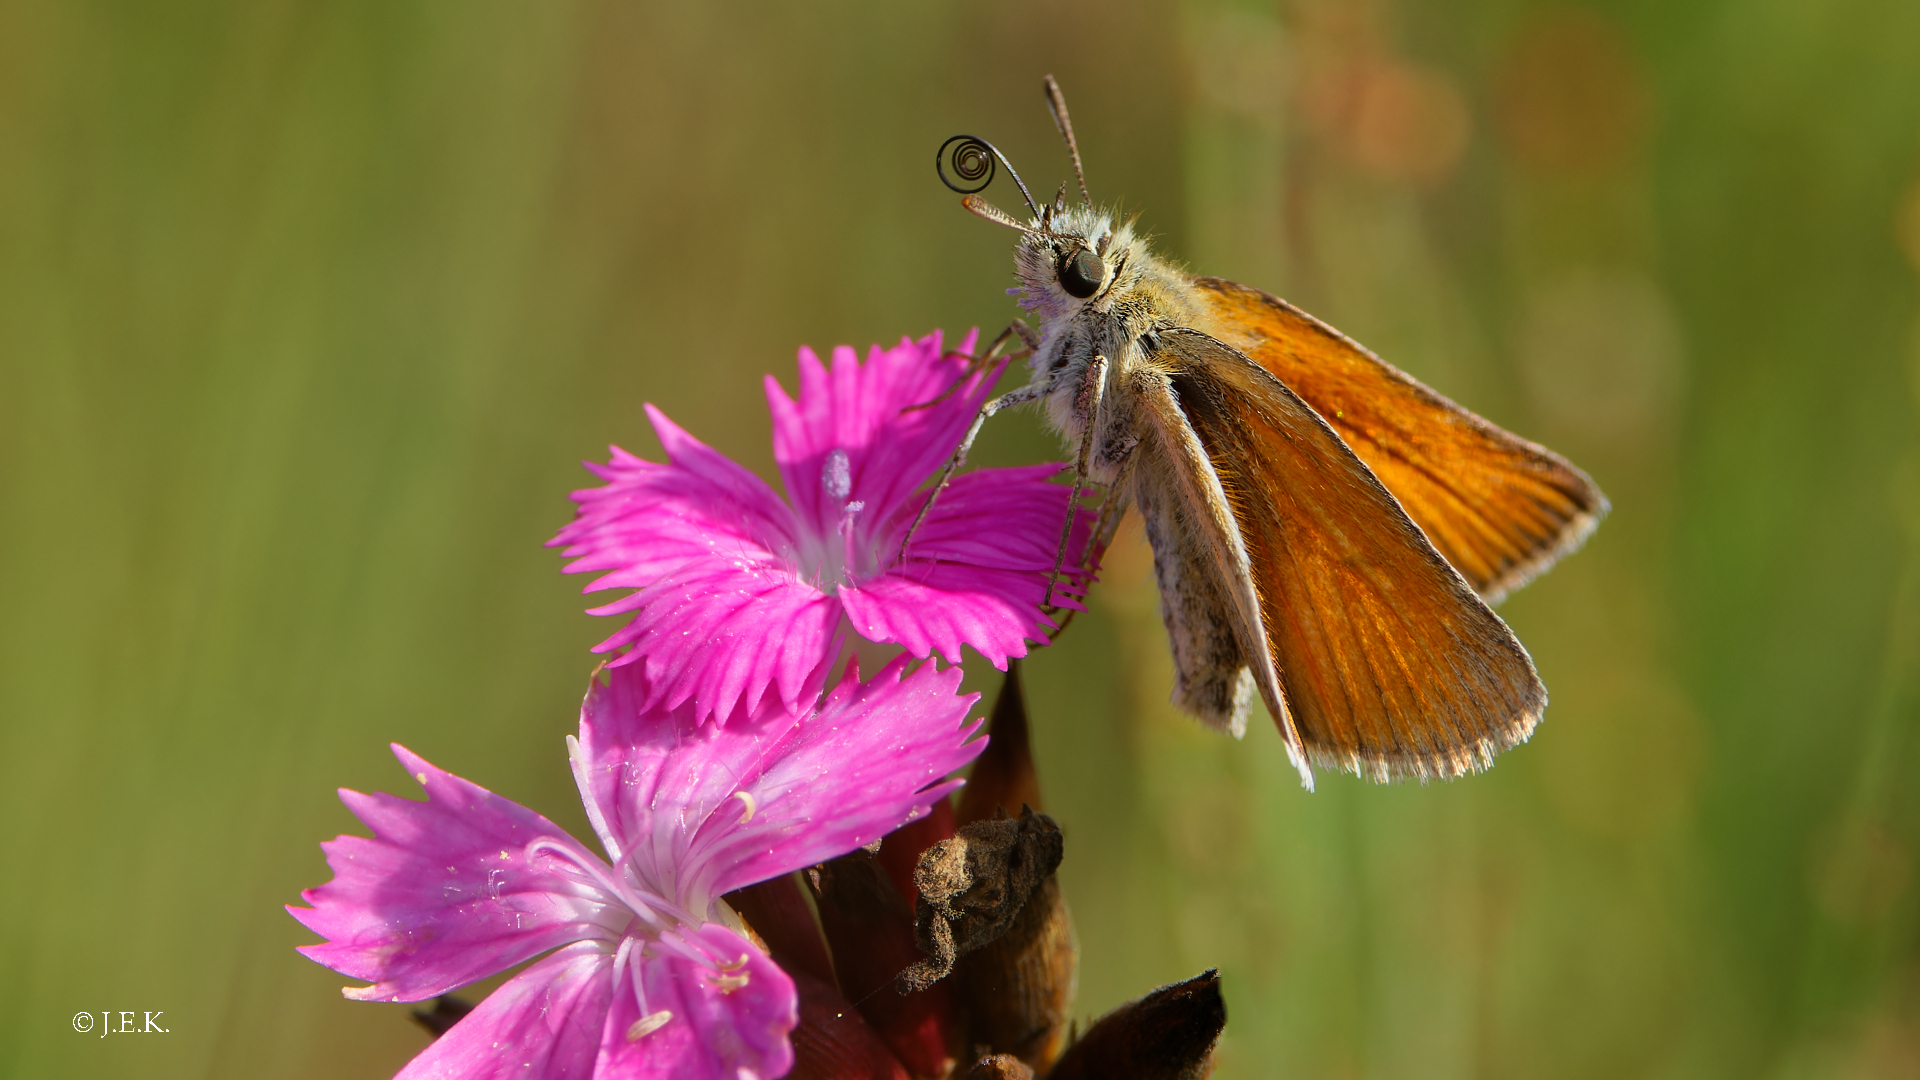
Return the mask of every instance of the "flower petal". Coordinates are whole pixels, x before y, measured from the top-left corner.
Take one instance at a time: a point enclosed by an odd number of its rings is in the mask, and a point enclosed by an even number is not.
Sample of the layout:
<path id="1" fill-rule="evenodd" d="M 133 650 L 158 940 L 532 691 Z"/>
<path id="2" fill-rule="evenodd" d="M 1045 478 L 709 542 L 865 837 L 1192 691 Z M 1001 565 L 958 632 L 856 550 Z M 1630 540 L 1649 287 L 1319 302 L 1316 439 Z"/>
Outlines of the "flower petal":
<path id="1" fill-rule="evenodd" d="M 585 591 L 624 587 L 641 591 L 590 611 L 597 615 L 633 614 L 631 621 L 594 649 L 602 653 L 631 648 L 612 663 L 646 662 L 651 685 L 670 707 L 692 697 L 702 718 L 727 716 L 740 706 L 754 707 L 771 686 L 793 707 L 817 693 L 837 648 L 838 601 L 796 576 L 797 523 L 792 513 L 760 478 L 697 441 L 649 405 L 648 412 L 671 460 L 667 465 L 649 462 L 617 450 L 607 467 L 588 466 L 608 485 L 575 493 L 579 514 L 550 544 L 565 546 L 569 572 L 605 571 Z"/>
<path id="2" fill-rule="evenodd" d="M 790 712 L 816 694 L 840 648 L 843 610 L 867 636 L 958 662 L 962 645 L 971 645 L 999 666 L 1044 638 L 1049 624 L 1039 612 L 1068 500 L 1067 489 L 1047 481 L 1058 467 L 981 471 L 958 479 L 935 503 L 901 566 L 901 543 L 928 494 L 915 490 L 948 459 L 1000 371 L 968 373 L 969 361 L 944 352 L 938 332 L 859 359 L 851 349 L 836 349 L 831 367 L 802 349 L 797 399 L 768 378 L 776 458 L 795 507 L 784 506 L 763 483 L 648 408 L 671 462 L 660 466 L 617 451 L 607 467 L 591 467 L 608 485 L 575 494 L 580 514 L 553 542 L 566 545 L 570 572 L 603 571 L 589 589 L 639 589 L 591 613 L 632 617 L 595 650 L 619 654 L 611 664 L 643 663 L 658 705 L 671 708 L 691 699 L 699 720 L 756 710 L 770 687 Z M 1055 600 L 1071 607 L 1085 582 L 1072 576 Z M 977 338 L 969 333 L 960 346 L 971 351 Z M 917 589 L 885 580 L 901 576 Z"/>
<path id="3" fill-rule="evenodd" d="M 840 601 L 794 579 L 783 571 L 759 567 L 744 570 L 715 560 L 660 579 L 622 603 L 593 611 L 597 615 L 632 610 L 633 620 L 593 651 L 604 652 L 631 646 L 631 650 L 613 661 L 614 666 L 641 660 L 659 705 L 669 709 L 691 700 L 698 720 L 717 718 L 723 723 L 740 709 L 755 709 L 771 687 L 784 707 L 799 708 L 818 694 L 832 661 L 839 652 Z"/>
<path id="4" fill-rule="evenodd" d="M 629 978 L 619 978 L 603 1031 L 593 1076 L 640 1080 L 672 1078 L 690 1080 L 763 1080 L 784 1075 L 794 1064 L 789 1034 L 798 1025 L 798 1002 L 793 982 L 779 967 L 741 936 L 712 923 L 681 933 L 671 932 L 638 963 L 646 1000 L 642 1005 Z M 701 964 L 678 954 L 683 949 L 708 958 Z"/>
<path id="5" fill-rule="evenodd" d="M 348 998 L 411 1001 L 433 997 L 506 969 L 554 947 L 586 938 L 615 937 L 607 923 L 625 924 L 624 909 L 610 910 L 608 899 L 575 876 L 554 871 L 550 859 L 528 860 L 524 848 L 539 837 L 565 839 L 566 833 L 540 815 L 437 768 L 396 744 L 393 752 L 429 795 L 428 802 L 343 790 L 340 797 L 375 836 L 344 835 L 322 845 L 335 876 L 329 883 L 301 894 L 311 908 L 288 907 L 289 914 L 328 941 L 298 951 L 337 972 L 375 984 L 345 991 Z"/>
<path id="6" fill-rule="evenodd" d="M 1026 655 L 1026 641 L 1045 643 L 1049 623 L 1042 614 L 1049 577 L 1057 557 L 1071 489 L 1049 481 L 1059 467 L 1043 466 L 984 470 L 959 476 L 940 496 L 908 549 L 908 559 L 888 573 L 840 589 L 839 596 L 855 632 L 870 640 L 896 642 L 921 659 L 937 652 L 950 663 L 961 663 L 961 645 L 969 645 L 1002 670 L 1008 658 Z M 1054 605 L 1077 607 L 1087 571 L 1074 560 L 1084 549 L 1096 515 L 1084 508 L 1077 510 Z"/>
<path id="7" fill-rule="evenodd" d="M 601 942 L 581 942 L 544 957 L 498 988 L 398 1073 L 394 1080 L 486 1080 L 511 1077 L 515 1080 L 574 1080 L 591 1076 L 612 998 L 611 955 Z"/>
<path id="8" fill-rule="evenodd" d="M 747 788 L 757 808 L 752 819 L 726 823 L 710 837 L 704 829 L 699 841 L 715 844 L 713 858 L 727 868 L 713 887 L 718 894 L 812 865 L 870 843 L 927 813 L 932 804 L 960 786 L 960 780 L 940 782 L 975 758 L 986 746 L 985 738 L 973 738 L 981 725 L 963 723 L 979 694 L 958 695 L 961 669 L 924 664 L 903 678 L 908 661 L 899 657 L 863 684 L 854 665 L 814 715 L 798 726 L 763 763 L 760 774 Z"/>
<path id="9" fill-rule="evenodd" d="M 744 567 L 778 563 L 777 552 L 793 547 L 796 535 L 793 514 L 762 479 L 696 440 L 650 405 L 645 408 L 670 459 L 667 465 L 643 460 L 614 446 L 607 466 L 587 465 L 607 485 L 574 492 L 571 497 L 580 505 L 575 518 L 547 546 L 563 546 L 569 573 L 609 571 L 586 587 L 587 592 L 620 587 L 642 587 L 691 563 L 720 560 Z"/>
<path id="10" fill-rule="evenodd" d="M 895 571 L 911 575 L 914 563 L 951 563 L 992 568 L 1038 570 L 1041 587 L 1056 561 L 1071 488 L 1052 480 L 1063 472 L 1059 464 L 984 469 L 957 475 L 939 497 L 913 537 L 905 565 Z M 1067 569 L 1075 569 L 1097 515 L 1084 507 L 1079 508 L 1073 536 L 1069 538 Z M 889 539 L 897 547 L 911 521 L 911 517 L 898 525 Z"/>
<path id="11" fill-rule="evenodd" d="M 1008 658 L 1026 656 L 1028 638 L 1045 642 L 1043 617 L 1034 598 L 1044 590 L 1045 578 L 1035 587 L 1032 571 L 989 571 L 941 566 L 922 571 L 922 580 L 914 581 L 890 574 L 847 591 L 844 602 L 854 629 L 866 638 L 900 643 L 912 656 L 924 658 L 935 652 L 952 665 L 961 662 L 961 644 L 974 644 L 985 660 L 1004 671 Z"/>
<path id="12" fill-rule="evenodd" d="M 968 361 L 945 352 L 938 330 L 917 341 L 905 338 L 893 349 L 872 348 L 864 365 L 850 347 L 835 348 L 830 371 L 809 348 L 799 351 L 800 392 L 797 400 L 788 397 L 775 378 L 768 376 L 765 386 L 773 419 L 775 457 L 795 511 L 816 536 L 834 535 L 843 507 L 852 501 L 865 504 L 856 526 L 856 543 L 865 543 L 875 531 L 887 527 L 915 489 L 947 460 L 988 394 L 1001 368 L 974 375 L 962 389 L 927 409 L 910 408 L 933 401 L 966 375 Z M 848 486 L 836 494 L 823 479 L 835 450 L 845 454 Z M 972 352 L 978 335 L 970 331 L 960 342 L 960 352 Z"/>
<path id="13" fill-rule="evenodd" d="M 607 685 L 595 684 L 585 703 L 575 761 L 583 796 L 613 860 L 626 862 L 646 888 L 671 897 L 693 915 L 703 915 L 719 895 L 850 851 L 921 815 L 956 785 L 935 783 L 976 756 L 985 742 L 968 740 L 978 726 L 961 727 L 977 695 L 958 696 L 959 670 L 923 668 L 902 680 L 903 660 L 862 685 L 855 670 L 815 709 L 798 716 L 770 701 L 753 715 L 717 725 L 699 725 L 688 706 L 672 711 L 650 708 L 643 674 L 630 667 L 610 671 Z"/>

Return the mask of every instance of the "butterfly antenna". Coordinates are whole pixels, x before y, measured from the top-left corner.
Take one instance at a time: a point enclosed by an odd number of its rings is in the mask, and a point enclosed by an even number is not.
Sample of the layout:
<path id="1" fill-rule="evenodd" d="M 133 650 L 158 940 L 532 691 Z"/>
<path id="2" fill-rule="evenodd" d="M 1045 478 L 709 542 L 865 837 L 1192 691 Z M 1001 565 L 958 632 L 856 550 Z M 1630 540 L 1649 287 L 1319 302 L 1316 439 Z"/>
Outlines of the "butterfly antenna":
<path id="1" fill-rule="evenodd" d="M 1040 219 L 1040 210 L 1020 176 L 1005 156 L 989 142 L 974 136 L 961 134 L 949 137 L 936 153 L 936 169 L 941 181 L 953 191 L 970 196 L 985 189 L 994 179 L 996 162 L 1005 166 L 1019 188 L 1033 218 Z M 958 181 L 948 176 L 949 162 Z"/>
<path id="2" fill-rule="evenodd" d="M 1054 119 L 1068 149 L 1085 206 L 1091 210 L 1092 204 L 1085 179 L 1080 155 L 1071 125 L 1063 94 L 1054 78 L 1050 74 L 1045 77 L 1045 92 Z"/>

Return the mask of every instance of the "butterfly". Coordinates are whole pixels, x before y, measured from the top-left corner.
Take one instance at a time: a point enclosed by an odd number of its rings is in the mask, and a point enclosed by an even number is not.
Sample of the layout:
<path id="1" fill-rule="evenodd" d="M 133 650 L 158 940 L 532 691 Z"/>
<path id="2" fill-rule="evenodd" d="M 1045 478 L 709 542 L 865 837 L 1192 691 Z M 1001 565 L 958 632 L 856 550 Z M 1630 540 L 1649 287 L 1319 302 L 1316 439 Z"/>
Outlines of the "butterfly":
<path id="1" fill-rule="evenodd" d="M 1036 326 L 1018 320 L 978 359 L 988 363 L 1017 335 L 1028 351 L 1029 383 L 985 404 L 941 478 L 943 487 L 988 417 L 1033 402 L 1074 453 L 1074 500 L 1088 482 L 1106 488 L 1092 543 L 1106 544 L 1128 505 L 1138 509 L 1150 546 L 1175 668 L 1174 703 L 1213 727 L 1242 735 L 1256 694 L 1274 717 L 1304 786 L 1311 790 L 1315 767 L 1349 771 L 1373 780 L 1450 778 L 1489 767 L 1495 755 L 1529 738 L 1548 698 L 1527 651 L 1490 606 L 1581 545 L 1609 507 L 1590 477 L 1557 454 L 1498 428 L 1392 367 L 1341 333 L 1276 296 L 1220 278 L 1195 277 L 1151 252 L 1145 239 L 1091 199 L 1062 93 L 1049 75 L 1045 94 L 1073 164 L 1081 199 L 1071 206 L 1063 183 L 1051 204 L 1038 204 L 1000 151 L 973 135 L 949 138 L 936 157 L 940 177 L 977 216 L 1017 230 L 1015 294 Z M 1031 214 L 1023 221 L 977 196 L 992 181 L 996 160 L 1012 174 Z"/>

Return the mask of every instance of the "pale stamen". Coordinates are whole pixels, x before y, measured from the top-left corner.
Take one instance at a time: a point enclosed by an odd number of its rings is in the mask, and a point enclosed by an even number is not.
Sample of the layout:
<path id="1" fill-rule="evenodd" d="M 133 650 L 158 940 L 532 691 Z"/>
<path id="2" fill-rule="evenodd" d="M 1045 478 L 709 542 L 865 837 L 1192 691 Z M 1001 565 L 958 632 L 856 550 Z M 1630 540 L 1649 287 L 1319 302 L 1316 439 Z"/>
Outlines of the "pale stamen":
<path id="1" fill-rule="evenodd" d="M 839 528 L 842 541 L 842 559 L 843 573 L 853 570 L 859 561 L 854 538 L 855 517 L 865 508 L 864 501 L 854 501 L 846 504 L 843 510 Z"/>
<path id="2" fill-rule="evenodd" d="M 627 1041 L 634 1042 L 663 1027 L 673 1019 L 673 1013 L 669 1010 L 661 1010 L 640 1017 L 629 1027 L 625 1035 Z"/>
<path id="3" fill-rule="evenodd" d="M 566 737 L 572 771 L 591 825 L 601 840 L 609 858 L 617 862 L 622 858 L 621 846 L 590 789 L 589 781 L 593 765 L 588 759 L 585 749 L 574 736 L 570 735 Z"/>

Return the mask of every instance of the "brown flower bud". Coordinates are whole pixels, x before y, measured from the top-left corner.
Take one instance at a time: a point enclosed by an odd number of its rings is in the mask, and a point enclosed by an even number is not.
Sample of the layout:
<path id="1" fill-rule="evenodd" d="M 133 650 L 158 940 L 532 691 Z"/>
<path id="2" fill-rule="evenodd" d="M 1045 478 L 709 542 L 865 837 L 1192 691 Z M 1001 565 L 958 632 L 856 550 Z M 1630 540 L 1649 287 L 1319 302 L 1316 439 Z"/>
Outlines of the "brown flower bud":
<path id="1" fill-rule="evenodd" d="M 1020 660 L 1010 658 L 1000 694 L 996 700 L 987 727 L 988 745 L 975 762 L 962 791 L 955 819 L 959 826 L 1018 813 L 1023 806 L 1043 810 L 1035 765 L 1031 756 L 1028 720 L 1020 674 Z"/>
<path id="2" fill-rule="evenodd" d="M 1101 1080 L 1118 1075 L 1141 1080 L 1202 1080 L 1212 1072 L 1214 1046 L 1227 1018 L 1216 971 L 1209 970 L 1185 982 L 1167 985 L 1120 1007 L 1100 1019 L 1068 1049 L 1050 1075 L 1049 1080 Z"/>
<path id="3" fill-rule="evenodd" d="M 815 868 L 809 873 L 842 994 L 852 1003 L 910 1073 L 918 1077 L 945 1077 L 957 1055 L 959 1030 L 951 989 L 939 985 L 905 996 L 893 992 L 894 975 L 920 958 L 911 908 L 892 883 L 874 853 L 860 849 Z"/>
<path id="4" fill-rule="evenodd" d="M 963 1011 L 968 1017 L 971 1042 L 1015 1055 L 1043 1073 L 1053 1064 L 1062 1049 L 1077 981 L 1077 947 L 1071 919 L 1056 879 L 1050 875 L 1035 889 L 1012 926 L 996 940 L 956 962 L 953 981 Z"/>
<path id="5" fill-rule="evenodd" d="M 799 1024 L 791 1036 L 795 1064 L 787 1080 L 909 1080 L 909 1074 L 875 1032 L 834 987 L 804 972 L 791 972 L 799 998 Z"/>
<path id="6" fill-rule="evenodd" d="M 836 977 L 819 924 L 801 891 L 795 875 L 785 875 L 726 894 L 725 900 L 767 947 L 770 956 L 782 969 L 795 976 L 804 973 L 830 986 L 836 985 Z"/>

